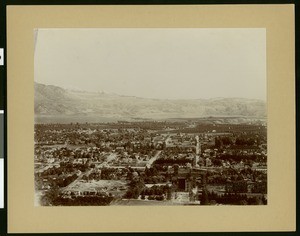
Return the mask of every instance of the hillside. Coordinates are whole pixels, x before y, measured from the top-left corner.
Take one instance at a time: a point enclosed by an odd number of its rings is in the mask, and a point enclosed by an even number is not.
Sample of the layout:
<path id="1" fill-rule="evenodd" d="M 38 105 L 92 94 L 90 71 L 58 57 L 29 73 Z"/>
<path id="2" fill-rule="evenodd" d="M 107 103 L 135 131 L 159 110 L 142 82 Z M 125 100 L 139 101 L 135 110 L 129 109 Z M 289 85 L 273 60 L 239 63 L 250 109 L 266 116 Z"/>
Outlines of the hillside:
<path id="1" fill-rule="evenodd" d="M 57 122 L 68 119 L 72 122 L 77 120 L 86 122 L 95 121 L 102 119 L 114 120 L 135 118 L 146 119 L 188 118 L 207 117 L 212 116 L 216 117 L 220 116 L 225 117 L 243 117 L 247 118 L 256 117 L 266 117 L 266 105 L 264 101 L 252 99 L 238 98 L 191 99 L 183 100 L 153 99 L 118 95 L 106 93 L 98 93 L 79 91 L 68 90 L 55 86 L 35 83 L 35 103 L 34 108 L 36 120 L 41 123 L 48 120 L 56 120 Z"/>

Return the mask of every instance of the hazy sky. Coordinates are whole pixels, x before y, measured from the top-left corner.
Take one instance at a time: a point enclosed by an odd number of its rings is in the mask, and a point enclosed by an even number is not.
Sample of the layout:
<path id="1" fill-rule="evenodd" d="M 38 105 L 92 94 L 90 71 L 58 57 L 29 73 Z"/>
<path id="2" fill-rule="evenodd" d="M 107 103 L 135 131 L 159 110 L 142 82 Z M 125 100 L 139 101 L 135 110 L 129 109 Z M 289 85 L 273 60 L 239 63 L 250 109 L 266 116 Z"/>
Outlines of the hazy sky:
<path id="1" fill-rule="evenodd" d="M 56 85 L 62 87 L 90 91 L 102 91 L 125 95 L 154 98 L 185 99 L 224 97 L 238 97 L 266 99 L 266 34 L 265 29 L 179 29 L 151 29 L 39 29 L 35 36 L 36 40 L 35 49 L 35 81 L 46 84 Z"/>

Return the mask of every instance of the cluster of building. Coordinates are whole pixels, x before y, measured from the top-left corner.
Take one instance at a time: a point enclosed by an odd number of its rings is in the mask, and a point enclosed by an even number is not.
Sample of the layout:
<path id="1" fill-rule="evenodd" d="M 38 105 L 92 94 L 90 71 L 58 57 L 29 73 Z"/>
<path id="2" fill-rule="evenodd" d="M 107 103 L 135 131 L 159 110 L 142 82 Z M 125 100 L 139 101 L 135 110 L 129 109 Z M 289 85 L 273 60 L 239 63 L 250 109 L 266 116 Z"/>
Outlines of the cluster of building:
<path id="1" fill-rule="evenodd" d="M 45 194 L 55 186 L 59 186 L 59 190 L 63 198 L 85 197 L 85 196 L 125 198 L 136 198 L 141 201 L 156 200 L 172 201 L 179 204 L 198 204 L 204 190 L 209 189 L 220 194 L 235 192 L 247 194 L 258 193 L 266 194 L 265 188 L 267 172 L 267 156 L 266 133 L 262 126 L 258 128 L 246 126 L 245 131 L 241 125 L 234 131 L 229 132 L 228 124 L 221 132 L 214 129 L 203 132 L 181 132 L 185 130 L 168 128 L 164 129 L 143 129 L 136 122 L 134 127 L 121 129 L 117 123 L 118 128 L 113 128 L 113 124 L 109 124 L 109 129 L 105 124 L 95 125 L 66 124 L 62 125 L 35 125 L 35 165 L 36 191 Z M 162 196 L 150 197 L 144 195 L 148 184 L 168 186 Z M 197 123 L 185 125 L 189 129 L 198 129 Z"/>

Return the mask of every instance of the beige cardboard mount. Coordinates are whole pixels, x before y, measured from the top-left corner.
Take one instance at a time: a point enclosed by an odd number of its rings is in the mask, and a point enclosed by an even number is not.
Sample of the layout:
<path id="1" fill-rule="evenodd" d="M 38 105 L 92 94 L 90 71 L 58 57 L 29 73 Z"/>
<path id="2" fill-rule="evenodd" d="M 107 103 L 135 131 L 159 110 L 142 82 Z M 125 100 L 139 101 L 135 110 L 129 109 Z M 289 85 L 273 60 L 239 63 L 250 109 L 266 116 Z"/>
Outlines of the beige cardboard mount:
<path id="1" fill-rule="evenodd" d="M 7 6 L 7 44 L 8 126 L 8 233 L 61 232 L 189 232 L 256 231 L 288 231 L 295 230 L 295 214 L 296 210 L 295 199 L 295 106 L 294 5 L 224 5 L 130 6 Z M 154 206 L 76 207 L 34 207 L 34 147 L 33 143 L 34 125 L 34 101 L 33 70 L 34 28 L 69 28 L 153 28 L 266 28 L 267 62 L 267 98 L 268 120 L 268 206 L 227 206 L 189 207 L 172 206 L 158 207 Z"/>

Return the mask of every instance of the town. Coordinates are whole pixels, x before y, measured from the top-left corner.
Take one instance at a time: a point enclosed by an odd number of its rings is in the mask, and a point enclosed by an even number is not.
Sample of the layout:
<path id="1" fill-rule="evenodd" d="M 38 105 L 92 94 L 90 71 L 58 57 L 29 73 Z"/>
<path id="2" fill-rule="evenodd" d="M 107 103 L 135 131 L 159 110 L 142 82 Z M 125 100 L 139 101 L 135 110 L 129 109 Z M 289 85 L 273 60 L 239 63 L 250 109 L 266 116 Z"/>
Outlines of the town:
<path id="1" fill-rule="evenodd" d="M 104 123 L 35 124 L 35 146 L 34 153 L 35 175 L 35 192 L 36 198 L 41 206 L 58 206 L 153 205 L 267 205 L 267 128 L 265 122 L 257 121 L 237 124 L 194 118 L 196 119 L 171 119 L 163 121 L 142 120 L 134 121 L 123 121 Z"/>

